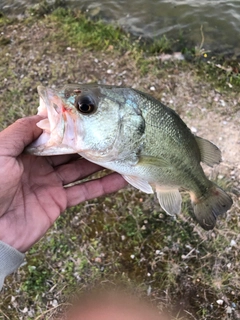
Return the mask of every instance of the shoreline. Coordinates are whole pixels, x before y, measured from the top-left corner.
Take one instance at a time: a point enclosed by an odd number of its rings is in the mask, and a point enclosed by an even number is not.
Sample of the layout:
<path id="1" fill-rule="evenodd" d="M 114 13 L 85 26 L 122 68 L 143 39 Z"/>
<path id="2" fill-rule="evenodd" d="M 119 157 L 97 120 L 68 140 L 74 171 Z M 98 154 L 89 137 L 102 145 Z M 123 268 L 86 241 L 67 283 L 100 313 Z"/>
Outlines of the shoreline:
<path id="1" fill-rule="evenodd" d="M 26 18 L 30 15 L 35 15 L 39 17 L 53 12 L 57 8 L 69 9 L 73 12 L 80 11 L 89 19 L 94 21 L 101 20 L 106 24 L 110 24 L 121 29 L 126 33 L 131 34 L 133 38 L 140 39 L 147 43 L 152 42 L 156 42 L 165 36 L 170 41 L 173 51 L 182 51 L 185 49 L 191 50 L 205 49 L 205 52 L 210 52 L 211 57 L 216 57 L 221 56 L 230 59 L 240 59 L 240 49 L 238 46 L 239 38 L 234 36 L 240 32 L 237 27 L 238 23 L 237 19 L 240 6 L 235 6 L 231 7 L 231 1 L 227 4 L 221 4 L 215 14 L 210 13 L 214 10 L 214 6 L 206 1 L 205 5 L 201 6 L 197 9 L 193 1 L 193 8 L 188 1 L 185 1 L 185 9 L 183 3 L 174 5 L 172 0 L 169 4 L 157 2 L 148 5 L 140 0 L 137 0 L 136 4 L 144 5 L 146 12 L 139 22 L 140 17 L 136 15 L 133 7 L 129 6 L 129 11 L 127 16 L 125 16 L 124 5 L 126 5 L 125 1 L 118 5 L 111 2 L 107 6 L 105 2 L 82 1 L 81 4 L 74 3 L 63 0 L 57 0 L 49 1 L 43 0 L 39 2 L 35 1 L 31 4 L 25 1 L 14 5 L 5 3 L 6 8 L 2 7 L 1 11 L 5 14 L 13 18 L 18 17 Z M 114 11 L 120 12 L 115 16 Z M 235 39 L 235 41 L 230 41 L 230 39 Z M 227 8 L 231 9 L 229 13 Z M 150 13 L 151 19 L 149 20 L 149 15 Z M 164 20 L 163 24 L 159 22 Z"/>

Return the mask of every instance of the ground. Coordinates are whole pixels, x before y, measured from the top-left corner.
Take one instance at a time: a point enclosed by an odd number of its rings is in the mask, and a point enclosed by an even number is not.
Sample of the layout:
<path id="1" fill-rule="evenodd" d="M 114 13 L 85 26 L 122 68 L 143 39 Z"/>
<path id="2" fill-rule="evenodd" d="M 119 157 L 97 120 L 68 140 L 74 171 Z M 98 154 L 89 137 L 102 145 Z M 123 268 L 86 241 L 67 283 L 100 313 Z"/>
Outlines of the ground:
<path id="1" fill-rule="evenodd" d="M 153 95 L 178 113 L 194 133 L 215 143 L 222 151 L 222 163 L 212 169 L 204 167 L 208 175 L 231 194 L 234 204 L 228 214 L 220 220 L 213 231 L 205 232 L 190 218 L 191 205 L 187 194 L 183 194 L 184 200 L 180 216 L 175 220 L 162 212 L 154 196 L 146 195 L 131 187 L 116 194 L 86 202 L 65 212 L 46 236 L 26 254 L 27 263 L 15 274 L 7 278 L 1 295 L 0 310 L 0 319 L 51 319 L 59 314 L 76 288 L 81 292 L 97 284 L 121 282 L 139 294 L 156 303 L 159 309 L 168 308 L 176 319 L 240 319 L 240 262 L 239 258 L 240 240 L 240 184 L 240 136 L 239 132 L 240 118 L 240 96 L 238 86 L 231 83 L 231 75 L 220 82 L 209 74 L 209 70 L 190 62 L 173 60 L 161 61 L 161 52 L 150 54 L 141 49 L 141 44 L 131 42 L 128 37 L 118 35 L 114 38 L 114 29 L 107 29 L 105 37 L 95 34 L 95 38 L 85 38 L 103 26 L 85 21 L 80 14 L 74 20 L 62 10 L 61 14 L 38 18 L 29 17 L 21 21 L 2 18 L 0 25 L 1 36 L 0 69 L 1 86 L 0 125 L 2 129 L 20 117 L 35 114 L 38 104 L 37 85 L 59 86 L 65 83 L 84 82 L 95 82 L 114 85 L 122 85 L 140 89 Z M 79 28 L 79 23 L 87 25 L 83 32 Z"/>

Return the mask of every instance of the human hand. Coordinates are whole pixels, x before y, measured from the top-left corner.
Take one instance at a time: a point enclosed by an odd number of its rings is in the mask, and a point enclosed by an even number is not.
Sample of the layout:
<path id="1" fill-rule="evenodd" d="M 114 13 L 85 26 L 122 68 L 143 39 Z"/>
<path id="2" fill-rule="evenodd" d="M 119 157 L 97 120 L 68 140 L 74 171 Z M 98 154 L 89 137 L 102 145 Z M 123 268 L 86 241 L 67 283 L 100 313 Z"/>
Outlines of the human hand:
<path id="1" fill-rule="evenodd" d="M 102 169 L 101 167 L 75 155 L 69 155 L 46 157 L 40 157 L 22 153 L 25 147 L 33 141 L 41 134 L 42 130 L 37 127 L 36 123 L 42 119 L 39 115 L 31 117 L 20 119 L 0 133 L 0 175 L 1 179 L 0 188 L 0 240 L 12 246 L 21 252 L 25 252 L 44 235 L 61 213 L 67 208 L 78 204 L 84 201 L 121 189 L 127 184 L 123 178 L 118 174 L 114 173 L 99 179 L 85 182 L 68 188 L 64 188 L 65 185 L 77 180 L 85 178 L 93 173 Z"/>

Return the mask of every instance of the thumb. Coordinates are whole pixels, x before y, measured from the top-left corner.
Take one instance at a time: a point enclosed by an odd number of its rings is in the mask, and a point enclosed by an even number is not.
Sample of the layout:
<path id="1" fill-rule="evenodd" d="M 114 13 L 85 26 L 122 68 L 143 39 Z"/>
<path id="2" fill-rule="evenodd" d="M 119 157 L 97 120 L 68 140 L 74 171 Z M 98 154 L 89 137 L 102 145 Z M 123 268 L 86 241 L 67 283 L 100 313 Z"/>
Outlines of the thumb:
<path id="1" fill-rule="evenodd" d="M 1 132 L 0 133 L 0 155 L 5 156 L 10 156 L 15 157 L 22 153 L 25 147 L 33 141 L 38 138 L 38 137 L 43 131 L 35 125 L 43 118 L 37 115 L 34 116 L 22 118 L 18 120 L 8 127 Z"/>

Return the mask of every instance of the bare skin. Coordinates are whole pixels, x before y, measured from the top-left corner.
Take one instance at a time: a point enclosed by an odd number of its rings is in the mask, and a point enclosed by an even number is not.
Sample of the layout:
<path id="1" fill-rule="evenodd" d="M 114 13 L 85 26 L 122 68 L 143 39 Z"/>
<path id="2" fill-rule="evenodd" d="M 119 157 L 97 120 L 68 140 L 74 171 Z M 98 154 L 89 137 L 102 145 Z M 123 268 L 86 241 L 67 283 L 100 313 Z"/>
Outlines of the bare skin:
<path id="1" fill-rule="evenodd" d="M 146 301 L 138 299 L 130 294 L 115 290 L 115 292 L 110 290 L 110 291 L 106 293 L 102 292 L 99 296 L 94 295 L 94 293 L 87 298 L 83 297 L 73 305 L 66 317 L 62 319 L 75 320 L 142 320 L 171 320 L 170 316 L 159 312 L 159 310 L 154 306 L 147 303 Z"/>
<path id="2" fill-rule="evenodd" d="M 39 157 L 28 155 L 23 153 L 24 148 L 33 141 L 41 134 L 42 130 L 35 125 L 42 118 L 37 116 L 20 119 L 0 133 L 0 175 L 1 179 L 0 188 L 0 240 L 12 246 L 21 252 L 25 252 L 44 235 L 63 211 L 68 207 L 74 206 L 84 201 L 116 191 L 122 188 L 127 184 L 119 174 L 114 173 L 99 179 L 93 180 L 74 186 L 64 189 L 64 185 L 80 179 L 84 179 L 93 173 L 101 170 L 101 167 L 84 159 L 80 159 L 75 155 L 69 155 L 49 157 Z"/>

